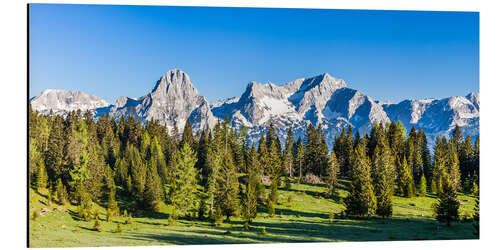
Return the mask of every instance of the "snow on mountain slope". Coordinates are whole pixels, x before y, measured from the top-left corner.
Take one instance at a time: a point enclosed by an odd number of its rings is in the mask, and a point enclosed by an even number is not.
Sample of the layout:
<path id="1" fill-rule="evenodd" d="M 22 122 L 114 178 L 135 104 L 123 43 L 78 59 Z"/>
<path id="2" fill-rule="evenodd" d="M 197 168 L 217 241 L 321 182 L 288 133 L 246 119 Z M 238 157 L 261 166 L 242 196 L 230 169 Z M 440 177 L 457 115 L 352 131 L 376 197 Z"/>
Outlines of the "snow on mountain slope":
<path id="1" fill-rule="evenodd" d="M 449 136 L 456 125 L 460 126 L 463 133 L 472 137 L 479 135 L 479 119 L 480 115 L 479 108 L 479 94 L 475 93 L 471 93 L 465 97 L 457 96 L 442 99 L 406 100 L 397 104 L 382 105 L 384 109 L 391 120 L 400 120 L 408 129 L 412 126 L 423 129 L 432 140 L 437 136 Z"/>
<path id="2" fill-rule="evenodd" d="M 30 101 L 33 109 L 38 111 L 44 114 L 49 114 L 51 108 L 55 114 L 61 114 L 63 115 L 68 112 L 77 110 L 79 109 L 83 111 L 89 110 L 93 110 L 104 107 L 109 106 L 109 103 L 102 99 L 96 96 L 89 95 L 83 92 L 79 91 L 58 90 L 52 89 L 47 89 L 31 99 Z"/>
<path id="3" fill-rule="evenodd" d="M 270 83 L 263 84 L 250 81 L 242 95 L 210 103 L 197 90 L 186 73 L 177 68 L 169 71 L 158 80 L 150 93 L 138 98 L 121 97 L 112 105 L 97 97 L 88 95 L 80 91 L 46 90 L 30 100 L 34 109 L 46 114 L 52 109 L 55 113 L 64 115 L 66 112 L 79 109 L 92 111 L 96 117 L 108 113 L 114 117 L 131 116 L 140 121 L 158 120 L 171 130 L 176 126 L 181 133 L 186 120 L 190 119 L 194 132 L 207 126 L 213 127 L 218 119 L 223 120 L 227 115 L 235 127 L 239 128 L 243 125 L 247 127 L 250 139 L 255 142 L 266 132 L 269 124 L 273 124 L 280 139 L 284 142 L 288 128 L 292 128 L 296 138 L 304 136 L 308 125 L 321 126 L 331 148 L 335 136 L 344 128 L 352 126 L 354 132 L 367 133 L 376 122 L 401 121 L 408 129 L 412 126 L 423 129 L 429 137 L 429 142 L 432 143 L 436 136 L 449 135 L 456 124 L 461 126 L 464 134 L 476 137 L 479 133 L 479 93 L 471 93 L 464 97 L 458 96 L 441 99 L 406 100 L 396 104 L 378 102 L 362 92 L 348 88 L 344 80 L 338 79 L 326 74 L 295 80 L 282 85 Z"/>

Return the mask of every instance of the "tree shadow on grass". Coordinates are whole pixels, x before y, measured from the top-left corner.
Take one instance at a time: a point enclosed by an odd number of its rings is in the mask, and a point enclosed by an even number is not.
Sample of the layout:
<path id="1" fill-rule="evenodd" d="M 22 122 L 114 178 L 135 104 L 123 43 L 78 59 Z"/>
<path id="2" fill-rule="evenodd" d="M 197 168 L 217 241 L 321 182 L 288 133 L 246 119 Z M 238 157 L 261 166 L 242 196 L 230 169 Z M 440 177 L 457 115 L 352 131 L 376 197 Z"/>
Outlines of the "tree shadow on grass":
<path id="1" fill-rule="evenodd" d="M 441 231 L 436 229 L 434 221 L 430 219 L 410 219 L 410 220 L 398 218 L 384 219 L 374 219 L 358 221 L 346 220 L 337 220 L 332 223 L 319 221 L 311 221 L 299 218 L 291 220 L 285 220 L 281 222 L 254 222 L 250 223 L 251 231 L 244 230 L 242 226 L 238 225 L 230 228 L 212 228 L 200 229 L 199 227 L 193 228 L 173 228 L 166 232 L 162 232 L 157 234 L 151 233 L 134 233 L 125 237 L 129 239 L 149 241 L 158 241 L 167 244 L 218 244 L 245 243 L 314 242 L 343 241 L 374 241 L 450 239 L 473 238 L 471 233 L 471 237 L 460 237 L 460 235 L 452 235 L 453 228 Z M 265 235 L 261 234 L 263 226 L 266 228 L 267 234 Z M 415 230 L 420 230 L 423 232 L 415 232 Z M 228 231 L 232 233 L 225 233 Z"/>

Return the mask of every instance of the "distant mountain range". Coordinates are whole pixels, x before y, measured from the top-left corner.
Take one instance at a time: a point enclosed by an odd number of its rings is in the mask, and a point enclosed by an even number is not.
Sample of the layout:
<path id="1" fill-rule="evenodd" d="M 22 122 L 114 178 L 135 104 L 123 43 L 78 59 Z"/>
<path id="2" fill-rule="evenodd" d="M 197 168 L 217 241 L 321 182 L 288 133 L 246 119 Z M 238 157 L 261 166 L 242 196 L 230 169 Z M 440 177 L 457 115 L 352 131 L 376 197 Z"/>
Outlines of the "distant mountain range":
<path id="1" fill-rule="evenodd" d="M 413 126 L 423 129 L 428 136 L 429 143 L 433 143 L 435 137 L 444 135 L 449 136 L 455 125 L 460 125 L 463 133 L 474 138 L 479 135 L 479 93 L 471 93 L 465 96 L 456 96 L 440 99 L 406 100 L 396 104 L 382 103 L 357 90 L 348 88 L 344 80 L 335 78 L 326 73 L 309 78 L 301 78 L 280 86 L 269 83 L 263 84 L 255 82 L 250 82 L 241 96 L 226 99 L 210 103 L 204 96 L 200 95 L 185 72 L 177 69 L 169 71 L 158 80 L 150 93 L 138 98 L 121 97 L 112 105 L 98 97 L 89 95 L 79 91 L 55 90 L 46 90 L 30 99 L 33 109 L 47 115 L 52 109 L 55 114 L 64 115 L 71 110 L 91 110 L 96 118 L 106 112 L 115 117 L 124 116 L 132 116 L 141 121 L 158 120 L 171 131 L 176 125 L 181 132 L 185 122 L 190 119 L 194 132 L 207 126 L 212 127 L 227 115 L 237 129 L 244 124 L 248 129 L 250 140 L 257 141 L 261 135 L 265 133 L 270 123 L 274 125 L 283 143 L 288 128 L 292 127 L 296 137 L 304 135 L 308 124 L 322 125 L 330 147 L 332 146 L 333 138 L 350 125 L 362 135 L 368 132 L 375 122 L 401 121 L 409 130 Z"/>

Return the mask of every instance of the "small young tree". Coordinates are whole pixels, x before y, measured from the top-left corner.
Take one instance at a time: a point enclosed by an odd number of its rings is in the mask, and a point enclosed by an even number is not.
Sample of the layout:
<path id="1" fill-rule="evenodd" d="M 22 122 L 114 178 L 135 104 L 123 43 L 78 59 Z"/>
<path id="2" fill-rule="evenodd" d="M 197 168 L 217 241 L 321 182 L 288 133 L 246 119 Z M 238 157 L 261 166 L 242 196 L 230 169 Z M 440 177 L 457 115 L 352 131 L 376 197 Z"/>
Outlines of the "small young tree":
<path id="1" fill-rule="evenodd" d="M 450 226 L 452 221 L 456 221 L 459 220 L 459 208 L 460 204 L 457 199 L 457 195 L 454 186 L 450 177 L 448 176 L 443 177 L 442 192 L 439 193 L 438 203 L 434 204 L 433 207 L 436 219 L 441 222 L 445 222 L 447 226 Z"/>
<path id="2" fill-rule="evenodd" d="M 436 183 L 434 179 L 431 180 L 430 190 L 431 194 L 437 194 L 437 188 Z"/>
<path id="3" fill-rule="evenodd" d="M 57 188 L 56 186 L 57 193 L 56 198 L 58 203 L 62 205 L 66 205 L 68 196 L 66 188 L 62 182 L 60 178 L 59 178 L 57 182 Z"/>
<path id="4" fill-rule="evenodd" d="M 40 157 L 38 164 L 38 169 L 37 184 L 37 188 L 39 192 L 42 192 L 47 187 L 48 181 L 48 177 L 44 162 L 42 158 Z"/>
<path id="5" fill-rule="evenodd" d="M 476 182 L 473 182 L 470 192 L 470 193 L 472 196 L 476 196 L 479 195 L 479 190 L 478 186 Z"/>
<path id="6" fill-rule="evenodd" d="M 336 194 L 336 186 L 338 181 L 339 167 L 337 159 L 334 152 L 332 151 L 330 155 L 328 165 L 326 182 L 327 186 L 327 195 L 330 197 L 334 197 Z"/>
<path id="7" fill-rule="evenodd" d="M 270 217 L 274 217 L 275 213 L 275 210 L 274 205 L 272 199 L 269 198 L 268 201 L 267 206 L 268 214 Z"/>
<path id="8" fill-rule="evenodd" d="M 424 174 L 422 174 L 420 179 L 419 188 L 419 193 L 421 196 L 425 196 L 427 192 L 427 186 L 426 179 Z"/>
<path id="9" fill-rule="evenodd" d="M 101 227 L 100 222 L 98 218 L 96 217 L 94 225 L 94 230 L 99 231 L 97 232 L 101 232 L 102 230 L 102 225 Z"/>
<path id="10" fill-rule="evenodd" d="M 406 158 L 404 158 L 402 163 L 399 169 L 398 176 L 398 191 L 399 195 L 410 198 L 414 196 L 414 183 L 412 174 L 406 160 Z"/>

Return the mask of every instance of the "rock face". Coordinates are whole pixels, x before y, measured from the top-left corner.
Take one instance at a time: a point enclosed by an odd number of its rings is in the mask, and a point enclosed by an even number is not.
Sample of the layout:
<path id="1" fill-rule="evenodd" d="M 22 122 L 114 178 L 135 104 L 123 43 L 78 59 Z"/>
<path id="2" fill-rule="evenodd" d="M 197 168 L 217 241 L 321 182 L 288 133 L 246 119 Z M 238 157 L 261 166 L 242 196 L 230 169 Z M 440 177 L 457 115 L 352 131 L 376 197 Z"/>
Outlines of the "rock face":
<path id="1" fill-rule="evenodd" d="M 133 99 L 125 97 L 119 98 L 109 113 L 113 116 L 118 117 L 122 115 L 128 116 L 132 116 L 141 121 L 147 121 L 156 120 L 167 126 L 168 130 L 172 130 L 176 125 L 181 132 L 188 117 L 191 121 L 193 127 L 199 129 L 208 125 L 212 127 L 216 121 L 212 113 L 208 102 L 205 97 L 199 95 L 197 90 L 192 84 L 188 75 L 181 70 L 175 69 L 169 71 L 158 80 L 151 93 L 137 99 Z"/>
<path id="2" fill-rule="evenodd" d="M 94 110 L 105 107 L 109 106 L 109 103 L 102 99 L 96 96 L 92 96 L 80 91 L 73 91 L 61 90 L 47 89 L 36 96 L 30 99 L 31 104 L 33 109 L 43 114 L 49 114 L 51 109 L 55 114 L 59 114 L 63 115 L 68 112 L 72 111 L 81 110 Z"/>
<path id="3" fill-rule="evenodd" d="M 46 114 L 52 109 L 59 114 L 78 109 L 91 110 L 97 116 L 107 113 L 115 117 L 132 116 L 140 121 L 158 120 L 172 130 L 176 125 L 180 132 L 188 118 L 191 122 L 195 132 L 207 126 L 213 127 L 219 118 L 223 120 L 227 115 L 235 128 L 246 126 L 252 141 L 256 142 L 271 123 L 275 126 L 279 137 L 283 142 L 288 128 L 292 127 L 296 138 L 304 135 L 308 124 L 321 125 L 331 148 L 334 137 L 344 128 L 350 125 L 362 135 L 369 132 L 374 123 L 400 120 L 408 129 L 412 126 L 423 129 L 429 137 L 431 143 L 436 136 L 449 135 L 456 124 L 461 126 L 464 134 L 474 137 L 479 134 L 479 94 L 471 93 L 464 97 L 459 96 L 442 99 L 406 100 L 396 104 L 384 104 L 376 101 L 362 92 L 348 88 L 344 80 L 334 78 L 328 74 L 324 74 L 309 78 L 302 78 L 279 86 L 272 83 L 263 84 L 250 81 L 242 95 L 210 103 L 197 90 L 192 84 L 188 75 L 180 70 L 174 69 L 169 71 L 159 79 L 150 93 L 138 98 L 120 97 L 114 105 L 110 105 L 100 98 L 77 91 L 47 90 L 30 100 L 34 109 Z"/>

